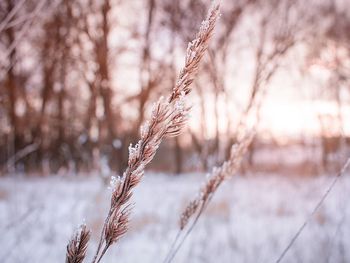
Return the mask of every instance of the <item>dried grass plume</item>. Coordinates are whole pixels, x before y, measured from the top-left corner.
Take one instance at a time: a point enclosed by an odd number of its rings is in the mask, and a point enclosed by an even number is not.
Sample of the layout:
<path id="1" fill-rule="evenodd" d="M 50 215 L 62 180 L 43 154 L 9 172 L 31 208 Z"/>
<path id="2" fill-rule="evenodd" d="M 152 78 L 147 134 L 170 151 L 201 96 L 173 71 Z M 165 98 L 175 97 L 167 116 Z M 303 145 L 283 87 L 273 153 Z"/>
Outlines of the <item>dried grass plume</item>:
<path id="1" fill-rule="evenodd" d="M 66 261 L 66 263 L 82 263 L 86 255 L 86 253 L 88 242 L 90 238 L 90 232 L 86 227 L 85 225 L 82 225 L 75 235 L 72 238 L 67 246 Z"/>
<path id="2" fill-rule="evenodd" d="M 110 208 L 101 233 L 98 247 L 92 262 L 100 262 L 105 253 L 112 244 L 116 242 L 127 232 L 130 212 L 130 199 L 132 195 L 133 188 L 140 182 L 144 174 L 146 165 L 151 162 L 155 155 L 160 144 L 165 137 L 171 137 L 179 135 L 188 119 L 190 108 L 186 104 L 185 98 L 191 91 L 191 86 L 198 71 L 200 61 L 208 47 L 209 41 L 213 33 L 216 21 L 219 16 L 219 4 L 212 4 L 206 19 L 202 23 L 198 32 L 194 40 L 189 43 L 186 53 L 185 64 L 180 73 L 170 96 L 166 99 L 162 97 L 154 104 L 151 117 L 141 128 L 140 140 L 134 145 L 129 145 L 129 153 L 128 166 L 122 176 L 113 180 Z"/>

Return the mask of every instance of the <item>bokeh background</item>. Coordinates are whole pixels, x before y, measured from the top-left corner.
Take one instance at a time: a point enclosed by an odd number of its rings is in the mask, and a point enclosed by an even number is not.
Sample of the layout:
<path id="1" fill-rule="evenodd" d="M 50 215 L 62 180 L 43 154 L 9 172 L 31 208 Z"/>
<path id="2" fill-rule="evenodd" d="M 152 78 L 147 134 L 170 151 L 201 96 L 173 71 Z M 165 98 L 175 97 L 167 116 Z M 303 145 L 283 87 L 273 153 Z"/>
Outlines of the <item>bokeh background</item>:
<path id="1" fill-rule="evenodd" d="M 221 0 L 221 15 L 208 51 L 203 60 L 189 100 L 192 110 L 189 125 L 179 137 L 165 140 L 148 170 L 144 184 L 135 191 L 135 214 L 130 233 L 121 241 L 121 245 L 108 255 L 106 262 L 112 262 L 120 256 L 124 262 L 160 262 L 175 233 L 177 218 L 181 210 L 205 178 L 205 173 L 228 158 L 232 146 L 241 132 L 242 124 L 255 127 L 256 134 L 235 180 L 226 184 L 175 262 L 217 262 L 217 255 L 221 257 L 219 262 L 272 262 L 302 222 L 350 155 L 350 16 L 348 0 Z M 183 62 L 188 42 L 194 37 L 210 5 L 210 0 L 34 0 L 1 0 L 0 5 L 0 238 L 2 262 L 59 262 L 64 260 L 65 245 L 75 226 L 85 218 L 97 235 L 108 205 L 108 183 L 112 175 L 121 175 L 127 164 L 129 144 L 138 142 L 140 126 L 150 117 L 153 102 L 170 93 Z M 305 233 L 285 262 L 350 262 L 349 205 L 350 182 L 346 173 L 320 212 L 313 217 Z M 256 107 L 256 96 L 263 94 Z"/>

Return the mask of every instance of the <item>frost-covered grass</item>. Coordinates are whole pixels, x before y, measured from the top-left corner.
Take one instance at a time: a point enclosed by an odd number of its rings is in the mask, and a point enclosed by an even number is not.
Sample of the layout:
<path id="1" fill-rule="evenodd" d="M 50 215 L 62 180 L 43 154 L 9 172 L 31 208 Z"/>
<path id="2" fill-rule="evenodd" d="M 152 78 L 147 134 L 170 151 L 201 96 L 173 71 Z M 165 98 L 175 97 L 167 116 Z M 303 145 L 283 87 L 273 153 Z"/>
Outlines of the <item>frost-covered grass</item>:
<path id="1" fill-rule="evenodd" d="M 314 178 L 286 177 L 269 174 L 237 177 L 223 185 L 193 232 L 173 262 L 275 262 L 281 251 L 311 211 L 333 178 L 325 176 Z M 87 225 L 93 230 L 93 245 L 96 246 L 97 236 L 109 203 L 109 191 L 98 177 L 69 176 L 63 177 L 54 176 L 43 178 L 32 178 L 12 177 L 0 178 L 0 262 L 65 262 L 65 247 L 75 227 L 86 220 Z M 131 229 L 125 237 L 108 252 L 104 262 L 142 263 L 161 262 L 177 230 L 177 223 L 180 211 L 195 193 L 203 180 L 203 174 L 176 176 L 147 173 L 142 183 L 135 190 Z M 350 196 L 350 175 L 346 174 L 338 183 L 318 213 L 310 222 L 283 262 L 350 262 L 350 205 L 348 201 Z M 88 262 L 92 255 L 91 247 L 88 251 Z"/>

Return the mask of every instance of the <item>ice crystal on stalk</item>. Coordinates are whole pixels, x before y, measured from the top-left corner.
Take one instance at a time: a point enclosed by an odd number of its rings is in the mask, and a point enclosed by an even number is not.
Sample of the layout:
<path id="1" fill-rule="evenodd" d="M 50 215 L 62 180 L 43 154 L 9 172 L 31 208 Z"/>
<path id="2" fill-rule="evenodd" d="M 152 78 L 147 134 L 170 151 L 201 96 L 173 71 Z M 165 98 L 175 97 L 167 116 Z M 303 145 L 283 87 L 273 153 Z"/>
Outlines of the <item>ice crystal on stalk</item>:
<path id="1" fill-rule="evenodd" d="M 179 100 L 178 99 L 175 103 L 175 109 L 180 113 L 184 112 L 185 108 L 185 92 L 183 91 L 182 90 L 180 95 Z"/>
<path id="2" fill-rule="evenodd" d="M 195 58 L 197 54 L 196 50 L 196 46 L 198 41 L 198 39 L 196 39 L 194 40 L 188 44 L 186 58 L 186 63 L 188 64 L 192 62 Z"/>
<path id="3" fill-rule="evenodd" d="M 116 176 L 111 176 L 109 185 L 108 189 L 113 190 L 117 188 L 118 188 L 118 187 L 121 183 L 121 178 L 118 174 L 117 178 Z"/>
<path id="4" fill-rule="evenodd" d="M 141 132 L 140 130 L 141 134 L 141 137 L 142 139 L 145 138 L 149 130 L 149 121 L 146 121 L 141 127 Z"/>
<path id="5" fill-rule="evenodd" d="M 164 107 L 164 102 L 165 100 L 163 96 L 161 96 L 157 102 L 158 103 L 154 103 L 152 107 L 152 117 L 151 115 L 152 120 L 156 120 L 158 116 L 159 110 L 160 108 Z"/>
<path id="6" fill-rule="evenodd" d="M 134 147 L 131 142 L 128 149 L 129 151 L 129 157 L 130 159 L 134 159 L 138 154 L 138 142 Z"/>
<path id="7" fill-rule="evenodd" d="M 206 20 L 202 22 L 200 27 L 200 31 L 207 31 L 209 28 L 209 22 L 210 21 Z"/>
<path id="8" fill-rule="evenodd" d="M 190 51 L 189 54 L 189 61 L 193 60 L 196 56 L 196 51 Z"/>

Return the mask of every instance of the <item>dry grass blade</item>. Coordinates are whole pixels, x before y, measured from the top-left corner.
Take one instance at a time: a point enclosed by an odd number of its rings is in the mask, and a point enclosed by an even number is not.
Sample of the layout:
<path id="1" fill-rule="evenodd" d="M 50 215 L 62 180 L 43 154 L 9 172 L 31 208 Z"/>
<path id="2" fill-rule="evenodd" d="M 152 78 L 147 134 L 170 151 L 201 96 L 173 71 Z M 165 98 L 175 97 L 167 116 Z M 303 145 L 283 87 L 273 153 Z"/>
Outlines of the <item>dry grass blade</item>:
<path id="1" fill-rule="evenodd" d="M 247 151 L 248 147 L 253 139 L 254 135 L 254 132 L 248 132 L 246 136 L 242 138 L 240 142 L 232 146 L 230 158 L 222 164 L 222 166 L 214 168 L 207 181 L 201 190 L 197 198 L 191 201 L 184 211 L 181 216 L 180 223 L 180 229 L 183 230 L 193 215 L 194 215 L 204 207 L 206 206 L 212 196 L 224 180 L 225 180 L 233 176 L 233 174 L 237 172 L 240 166 L 243 157 Z M 193 206 L 194 203 L 197 206 Z"/>
<path id="2" fill-rule="evenodd" d="M 189 203 L 181 214 L 179 224 L 179 232 L 171 246 L 169 251 L 164 261 L 167 263 L 171 262 L 187 237 L 194 227 L 203 212 L 211 200 L 216 191 L 223 181 L 233 176 L 239 169 L 242 159 L 247 151 L 248 147 L 254 138 L 255 132 L 247 132 L 243 138 L 236 144 L 232 146 L 231 152 L 229 160 L 225 161 L 220 167 L 215 167 L 209 177 L 205 184 L 201 189 L 198 196 Z"/>
<path id="3" fill-rule="evenodd" d="M 170 102 L 174 100 L 180 96 L 183 91 L 187 95 L 191 90 L 189 86 L 191 85 L 194 79 L 195 74 L 197 73 L 199 64 L 205 52 L 208 47 L 208 43 L 213 33 L 214 28 L 217 20 L 219 16 L 219 6 L 220 5 L 213 3 L 209 11 L 206 19 L 202 23 L 198 33 L 193 41 L 188 44 L 184 68 L 181 71 L 178 80 L 171 96 L 169 100 Z"/>
<path id="4" fill-rule="evenodd" d="M 128 219 L 130 211 L 128 207 L 124 207 L 122 211 L 114 211 L 112 215 L 109 219 L 107 223 L 107 226 L 105 230 L 105 236 L 106 242 L 109 246 L 115 242 L 127 232 L 128 228 Z"/>
<path id="5" fill-rule="evenodd" d="M 350 158 L 348 158 L 341 170 L 338 173 L 334 178 L 333 180 L 312 211 L 307 218 L 299 228 L 295 234 L 282 252 L 276 261 L 276 263 L 280 263 L 284 258 L 287 253 L 301 234 L 307 225 L 315 215 L 328 196 L 331 191 L 338 181 L 340 177 L 342 177 L 350 165 Z"/>
<path id="6" fill-rule="evenodd" d="M 72 238 L 67 246 L 66 261 L 66 263 L 82 263 L 86 255 L 86 253 L 88 242 L 90 238 L 90 232 L 86 227 L 85 225 L 82 225 L 75 235 Z"/>

